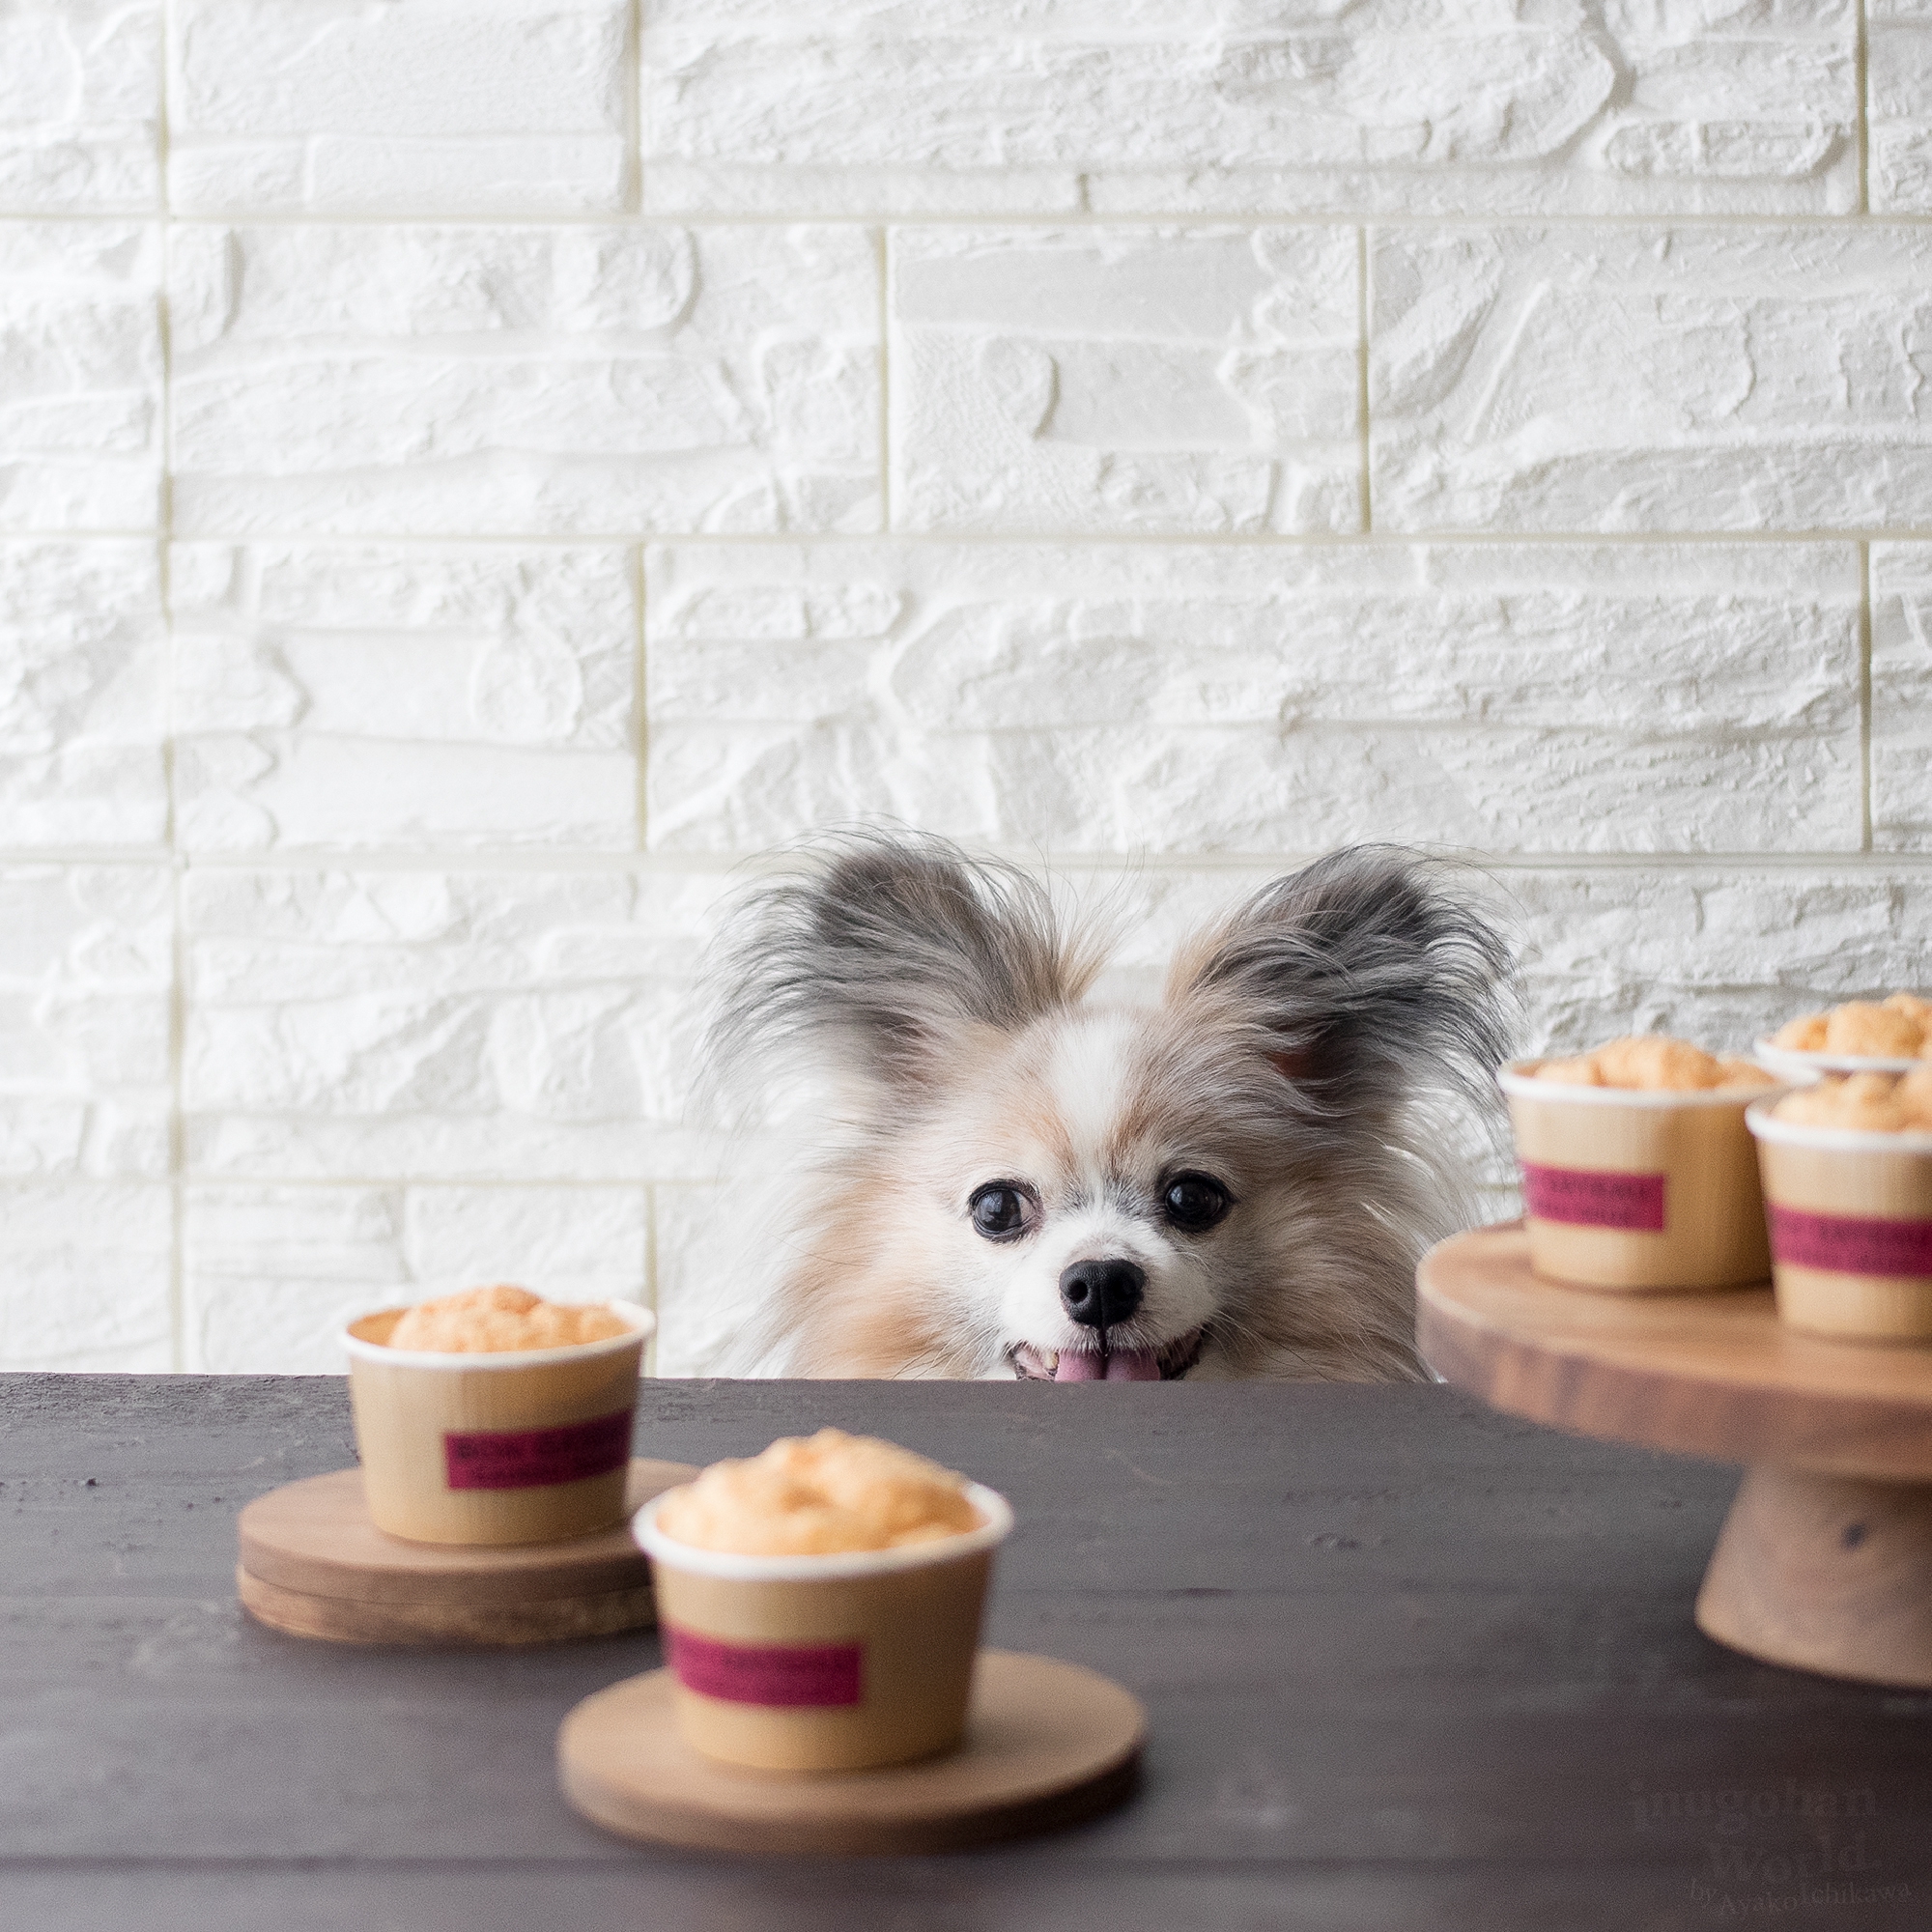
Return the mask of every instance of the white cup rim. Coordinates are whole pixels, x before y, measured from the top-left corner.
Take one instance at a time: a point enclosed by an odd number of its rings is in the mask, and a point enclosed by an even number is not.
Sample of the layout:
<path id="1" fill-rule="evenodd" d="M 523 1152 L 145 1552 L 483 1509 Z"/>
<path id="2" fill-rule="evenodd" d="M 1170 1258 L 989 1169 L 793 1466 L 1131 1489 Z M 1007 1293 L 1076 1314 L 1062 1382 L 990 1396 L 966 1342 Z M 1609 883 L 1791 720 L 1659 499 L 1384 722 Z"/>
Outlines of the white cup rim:
<path id="1" fill-rule="evenodd" d="M 1789 1090 L 1789 1083 L 1771 1079 L 1761 1087 L 1721 1089 L 1660 1090 L 1593 1087 L 1535 1079 L 1523 1069 L 1544 1065 L 1547 1057 L 1510 1063 L 1495 1075 L 1499 1086 L 1506 1096 L 1602 1107 L 1626 1107 L 1660 1111 L 1691 1107 L 1746 1107 L 1764 1097 L 1777 1097 Z"/>
<path id="2" fill-rule="evenodd" d="M 1787 1077 L 1811 1078 L 1830 1072 L 1856 1073 L 1860 1072 L 1907 1073 L 1932 1065 L 1923 1057 L 1870 1057 L 1802 1050 L 1777 1045 L 1773 1037 L 1767 1036 L 1754 1041 L 1754 1056 L 1763 1064 Z"/>
<path id="3" fill-rule="evenodd" d="M 1760 1140 L 1828 1151 L 1903 1154 L 1920 1157 L 1932 1154 L 1932 1131 L 1889 1131 L 1837 1127 L 1777 1120 L 1766 1105 L 1759 1103 L 1747 1110 L 1746 1118 L 1748 1130 Z"/>
<path id="4" fill-rule="evenodd" d="M 806 1581 L 839 1579 L 890 1574 L 958 1560 L 997 1547 L 1012 1530 L 1015 1516 L 1005 1496 L 979 1483 L 969 1483 L 964 1493 L 984 1520 L 978 1528 L 952 1536 L 888 1549 L 763 1555 L 710 1550 L 675 1540 L 656 1526 L 660 1509 L 688 1484 L 665 1492 L 640 1508 L 632 1520 L 633 1537 L 653 1562 L 691 1574 L 743 1581 Z"/>
<path id="5" fill-rule="evenodd" d="M 615 1299 L 585 1305 L 606 1307 L 629 1323 L 628 1332 L 592 1341 L 538 1350 L 480 1352 L 461 1352 L 402 1350 L 357 1337 L 350 1332 L 354 1324 L 383 1314 L 407 1312 L 406 1308 L 388 1307 L 368 1311 L 344 1326 L 338 1339 L 353 1360 L 447 1372 L 497 1372 L 593 1358 L 623 1351 L 649 1340 L 657 1325 L 654 1312 L 628 1300 Z"/>

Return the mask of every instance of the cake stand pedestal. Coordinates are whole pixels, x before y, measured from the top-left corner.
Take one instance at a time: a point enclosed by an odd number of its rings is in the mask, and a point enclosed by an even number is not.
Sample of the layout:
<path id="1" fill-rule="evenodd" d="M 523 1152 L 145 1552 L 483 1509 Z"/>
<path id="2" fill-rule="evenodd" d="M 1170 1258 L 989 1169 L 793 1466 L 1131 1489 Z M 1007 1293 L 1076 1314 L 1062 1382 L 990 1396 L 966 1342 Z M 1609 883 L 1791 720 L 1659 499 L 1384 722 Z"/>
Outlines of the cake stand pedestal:
<path id="1" fill-rule="evenodd" d="M 1841 1678 L 1932 1689 L 1932 1347 L 1844 1344 L 1802 1335 L 1780 1324 L 1769 1288 L 1706 1293 L 1623 1293 L 1565 1286 L 1534 1276 L 1520 1222 L 1459 1236 L 1434 1248 L 1418 1268 L 1418 1338 L 1422 1355 L 1449 1381 L 1504 1411 L 1566 1431 L 1747 1465 L 1696 1600 L 1696 1625 L 1716 1640 L 1760 1659 Z"/>

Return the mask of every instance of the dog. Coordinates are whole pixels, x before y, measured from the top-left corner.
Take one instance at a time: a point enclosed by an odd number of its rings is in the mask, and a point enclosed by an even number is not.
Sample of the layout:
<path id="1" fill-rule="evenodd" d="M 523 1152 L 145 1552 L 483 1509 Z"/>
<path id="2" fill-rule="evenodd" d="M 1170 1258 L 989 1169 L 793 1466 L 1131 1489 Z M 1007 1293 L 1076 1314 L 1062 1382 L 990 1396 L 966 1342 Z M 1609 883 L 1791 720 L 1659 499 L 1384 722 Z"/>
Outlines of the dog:
<path id="1" fill-rule="evenodd" d="M 1145 1009 L 1089 1000 L 1106 947 L 1091 926 L 1063 918 L 1039 880 L 933 838 L 855 832 L 817 843 L 795 873 L 753 891 L 727 923 L 710 1050 L 715 1075 L 768 1086 L 801 1070 L 825 1087 L 767 1240 L 768 1279 L 731 1351 L 736 1372 L 813 1377 L 1030 1378 L 1062 1381 L 1239 1378 L 1381 1381 L 1424 1378 L 1413 1337 L 1413 1272 L 1422 1250 L 1466 1217 L 1463 1120 L 1494 1112 L 1492 1073 L 1509 1046 L 1515 1009 L 1509 946 L 1450 867 L 1391 845 L 1349 847 L 1270 884 L 1179 952 L 1158 1005 Z"/>

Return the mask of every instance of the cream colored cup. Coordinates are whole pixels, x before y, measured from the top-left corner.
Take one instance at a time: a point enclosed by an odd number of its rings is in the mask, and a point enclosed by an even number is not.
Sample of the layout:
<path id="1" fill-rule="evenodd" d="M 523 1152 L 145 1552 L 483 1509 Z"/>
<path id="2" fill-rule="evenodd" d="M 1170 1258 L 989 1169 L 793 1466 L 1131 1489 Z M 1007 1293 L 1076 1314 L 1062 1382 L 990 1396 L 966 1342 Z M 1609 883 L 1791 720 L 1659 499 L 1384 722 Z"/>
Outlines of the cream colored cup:
<path id="1" fill-rule="evenodd" d="M 944 1539 L 888 1550 L 773 1556 L 740 1555 L 699 1548 L 671 1539 L 657 1526 L 658 1512 L 677 1490 L 652 1500 L 635 1519 L 634 1533 L 651 1560 L 660 1626 L 676 1682 L 675 1704 L 684 1737 L 710 1758 L 770 1771 L 850 1770 L 910 1761 L 952 1748 L 963 1733 L 980 1623 L 995 1549 L 1013 1526 L 1010 1506 L 997 1493 L 976 1483 L 965 1491 L 981 1526 Z"/>
<path id="2" fill-rule="evenodd" d="M 577 1537 L 622 1521 L 641 1352 L 656 1324 L 650 1310 L 614 1300 L 607 1305 L 629 1324 L 627 1334 L 555 1349 L 487 1353 L 452 1353 L 393 1350 L 384 1341 L 407 1310 L 395 1307 L 357 1319 L 341 1335 L 351 1360 L 352 1405 L 368 1509 L 378 1528 L 407 1540 L 439 1544 L 513 1545 Z"/>
<path id="3" fill-rule="evenodd" d="M 1745 1116 L 1752 1102 L 1782 1089 L 1660 1091 L 1584 1087 L 1531 1078 L 1540 1061 L 1518 1062 L 1497 1076 L 1508 1102 L 1522 1177 L 1528 1241 L 1533 1271 L 1549 1279 L 1621 1291 L 1718 1290 L 1764 1280 L 1771 1268 L 1756 1158 Z"/>
<path id="4" fill-rule="evenodd" d="M 1780 1320 L 1798 1330 L 1847 1339 L 1881 1342 L 1932 1341 L 1932 1133 L 1860 1131 L 1777 1120 L 1767 1105 L 1749 1109 L 1748 1128 L 1756 1136 L 1774 1252 L 1774 1283 Z"/>

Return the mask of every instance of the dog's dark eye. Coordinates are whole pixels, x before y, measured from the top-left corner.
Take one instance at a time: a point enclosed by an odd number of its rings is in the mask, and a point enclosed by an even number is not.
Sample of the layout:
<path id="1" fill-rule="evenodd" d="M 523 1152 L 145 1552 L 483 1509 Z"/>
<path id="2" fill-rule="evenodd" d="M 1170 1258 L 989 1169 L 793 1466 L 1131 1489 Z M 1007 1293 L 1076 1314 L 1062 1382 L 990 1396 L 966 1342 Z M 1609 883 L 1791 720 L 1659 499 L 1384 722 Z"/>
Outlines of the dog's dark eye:
<path id="1" fill-rule="evenodd" d="M 1210 1227 L 1224 1215 L 1231 1205 L 1231 1197 L 1220 1183 L 1208 1177 L 1197 1174 L 1182 1174 L 1170 1181 L 1163 1196 L 1163 1208 L 1167 1218 L 1173 1225 L 1186 1232 L 1201 1232 Z"/>
<path id="2" fill-rule="evenodd" d="M 1000 1240 L 1014 1238 L 1027 1231 L 1028 1198 L 1018 1187 L 1007 1182 L 993 1182 L 980 1188 L 971 1196 L 970 1209 L 975 1230 L 987 1239 Z"/>

